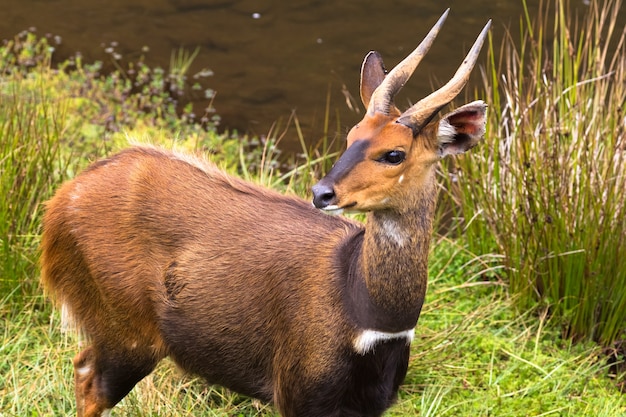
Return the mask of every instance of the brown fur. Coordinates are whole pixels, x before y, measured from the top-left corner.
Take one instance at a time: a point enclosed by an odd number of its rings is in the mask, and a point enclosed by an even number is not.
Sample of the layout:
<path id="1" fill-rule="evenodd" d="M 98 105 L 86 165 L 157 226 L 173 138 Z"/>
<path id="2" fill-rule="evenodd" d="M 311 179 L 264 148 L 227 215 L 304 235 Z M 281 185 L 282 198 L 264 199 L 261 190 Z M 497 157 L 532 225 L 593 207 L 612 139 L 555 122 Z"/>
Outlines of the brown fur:
<path id="1" fill-rule="evenodd" d="M 274 403 L 283 416 L 380 416 L 392 403 L 407 370 L 409 350 L 406 336 L 416 325 L 426 292 L 427 260 L 436 195 L 435 163 L 446 154 L 463 152 L 475 145 L 484 131 L 485 104 L 474 101 L 420 130 L 396 122 L 403 114 L 393 105 L 388 114 L 368 114 L 348 135 L 348 149 L 328 175 L 313 188 L 315 206 L 326 210 L 345 208 L 369 213 L 366 226 L 338 217 L 328 216 L 299 198 L 285 196 L 224 174 L 208 162 L 149 147 L 134 147 L 96 163 L 60 188 L 46 208 L 42 241 L 42 282 L 58 303 L 68 307 L 90 342 L 74 359 L 78 416 L 97 417 L 119 401 L 166 356 L 171 356 L 183 369 L 242 393 Z M 364 62 L 361 95 L 366 105 L 384 78 L 382 61 L 377 54 Z M 401 149 L 407 158 L 397 163 L 385 162 L 384 155 Z M 364 347 L 356 342 L 370 336 Z"/>

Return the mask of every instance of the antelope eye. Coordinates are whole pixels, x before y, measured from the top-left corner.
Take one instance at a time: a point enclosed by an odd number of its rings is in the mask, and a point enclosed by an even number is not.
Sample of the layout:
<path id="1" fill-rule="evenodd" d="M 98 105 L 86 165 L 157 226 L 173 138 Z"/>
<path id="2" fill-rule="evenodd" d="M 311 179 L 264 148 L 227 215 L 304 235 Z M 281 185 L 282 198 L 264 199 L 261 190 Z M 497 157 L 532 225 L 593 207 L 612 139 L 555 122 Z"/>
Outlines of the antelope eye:
<path id="1" fill-rule="evenodd" d="M 377 161 L 380 162 L 395 165 L 397 165 L 404 161 L 406 156 L 405 152 L 400 150 L 393 150 L 388 152 L 387 152 L 380 157 Z"/>

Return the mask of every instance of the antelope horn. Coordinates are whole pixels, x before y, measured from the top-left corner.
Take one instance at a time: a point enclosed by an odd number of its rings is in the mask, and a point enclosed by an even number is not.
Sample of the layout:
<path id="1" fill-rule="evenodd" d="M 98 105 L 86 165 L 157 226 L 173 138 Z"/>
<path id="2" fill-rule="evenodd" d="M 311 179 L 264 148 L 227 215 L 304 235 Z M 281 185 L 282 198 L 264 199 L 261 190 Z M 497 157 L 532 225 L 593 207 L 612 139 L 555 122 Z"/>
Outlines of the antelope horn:
<path id="1" fill-rule="evenodd" d="M 447 9 L 440 18 L 417 48 L 395 67 L 389 73 L 375 90 L 372 94 L 367 110 L 367 114 L 372 116 L 376 113 L 380 113 L 389 115 L 394 96 L 403 86 L 419 64 L 432 45 L 447 16 L 450 9 Z"/>
<path id="2" fill-rule="evenodd" d="M 404 112 L 397 121 L 413 129 L 415 133 L 419 132 L 439 111 L 443 107 L 455 98 L 466 84 L 479 55 L 481 49 L 491 24 L 491 20 L 489 20 L 476 40 L 465 59 L 449 82 L 442 87 L 421 100 Z"/>

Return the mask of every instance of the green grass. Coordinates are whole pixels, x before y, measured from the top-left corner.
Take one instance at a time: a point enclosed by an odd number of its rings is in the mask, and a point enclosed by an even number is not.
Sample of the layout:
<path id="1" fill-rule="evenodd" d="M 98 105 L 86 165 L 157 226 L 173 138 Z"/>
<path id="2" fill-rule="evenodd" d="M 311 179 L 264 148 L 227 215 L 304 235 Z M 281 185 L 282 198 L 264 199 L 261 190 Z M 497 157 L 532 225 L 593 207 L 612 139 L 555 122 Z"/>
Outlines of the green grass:
<path id="1" fill-rule="evenodd" d="M 593 344 L 574 344 L 561 338 L 560 326 L 543 313 L 538 319 L 532 314 L 515 315 L 507 289 L 496 273 L 502 259 L 498 256 L 477 257 L 456 242 L 441 238 L 431 253 L 431 278 L 427 303 L 418 325 L 420 337 L 415 341 L 409 375 L 403 389 L 406 402 L 401 401 L 393 415 L 476 416 L 533 416 L 548 415 L 571 416 L 603 415 L 618 416 L 626 412 L 626 399 L 615 389 L 614 382 L 608 379 L 608 367 L 599 348 Z"/>
<path id="2" fill-rule="evenodd" d="M 616 24 L 622 0 L 608 0 L 603 2 L 591 2 L 590 12 L 583 20 L 575 20 L 567 10 L 569 3 L 562 1 L 545 1 L 538 17 L 523 16 L 520 45 L 507 36 L 499 50 L 491 43 L 488 68 L 484 75 L 486 100 L 491 106 L 485 143 L 459 162 L 459 193 L 465 219 L 472 219 L 462 226 L 476 252 L 494 251 L 504 255 L 505 275 L 521 312 L 533 307 L 548 308 L 555 321 L 560 321 L 566 334 L 575 339 L 592 339 L 609 346 L 626 336 L 626 202 L 623 197 L 626 186 L 626 129 L 624 123 L 626 96 L 626 29 Z"/>
<path id="3" fill-rule="evenodd" d="M 61 156 L 59 142 L 67 132 L 67 106 L 54 102 L 49 93 L 51 72 L 44 61 L 41 71 L 35 74 L 16 71 L 5 76 L 0 86 L 0 179 L 0 235 L 0 294 L 14 293 L 16 297 L 32 293 L 37 289 L 36 271 L 39 222 L 43 202 L 51 196 L 53 188 L 71 172 L 73 166 L 68 155 Z M 0 60 L 0 73 L 6 72 L 14 64 L 8 55 L 3 53 Z M 40 50 L 45 49 L 45 43 L 34 42 L 30 49 Z"/>

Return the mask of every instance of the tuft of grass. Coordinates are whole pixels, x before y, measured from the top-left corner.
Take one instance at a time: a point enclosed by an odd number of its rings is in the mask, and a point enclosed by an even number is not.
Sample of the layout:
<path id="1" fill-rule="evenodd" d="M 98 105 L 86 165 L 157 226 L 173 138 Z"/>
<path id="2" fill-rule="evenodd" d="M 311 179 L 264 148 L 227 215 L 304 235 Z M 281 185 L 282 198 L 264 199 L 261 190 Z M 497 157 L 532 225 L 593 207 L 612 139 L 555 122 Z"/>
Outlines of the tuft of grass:
<path id="1" fill-rule="evenodd" d="M 474 250 L 485 253 L 496 251 L 503 254 L 507 281 L 521 311 L 538 305 L 542 309 L 547 307 L 554 319 L 562 323 L 565 334 L 575 339 L 593 339 L 607 346 L 626 335 L 626 241 L 626 200 L 622 197 L 626 186 L 626 126 L 624 115 L 626 96 L 626 28 L 616 25 L 622 0 L 608 0 L 604 2 L 591 2 L 589 11 L 582 24 L 572 18 L 566 1 L 544 2 L 536 22 L 528 14 L 522 19 L 521 43 L 517 46 L 509 35 L 498 51 L 490 43 L 489 68 L 484 74 L 487 100 L 491 106 L 485 143 L 470 155 L 459 160 L 459 194 L 466 221 L 463 227 Z"/>
<path id="2" fill-rule="evenodd" d="M 544 311 L 539 318 L 532 314 L 515 314 L 506 284 L 499 278 L 498 269 L 503 259 L 498 255 L 478 256 L 463 241 L 440 237 L 433 245 L 430 256 L 430 280 L 427 298 L 416 332 L 407 379 L 401 390 L 400 401 L 387 415 L 392 416 L 541 416 L 545 415 L 576 416 L 598 415 L 619 416 L 626 414 L 626 403 L 615 386 L 601 348 L 591 342 L 575 344 L 561 337 L 560 323 Z"/>
<path id="3" fill-rule="evenodd" d="M 15 70 L 15 61 L 25 61 L 32 65 L 35 57 L 47 55 L 48 43 L 31 39 L 29 46 L 16 55 L 7 54 L 5 49 L 0 50 L 0 74 L 5 74 L 0 85 L 0 196 L 0 291 L 0 295 L 11 293 L 18 298 L 34 293 L 37 288 L 37 247 L 39 236 L 39 219 L 43 208 L 42 203 L 50 197 L 56 184 L 64 180 L 74 167 L 69 153 L 62 154 L 60 144 L 67 136 L 67 105 L 54 100 L 49 93 L 47 83 L 51 76 L 50 71 L 42 71 L 35 74 Z"/>

